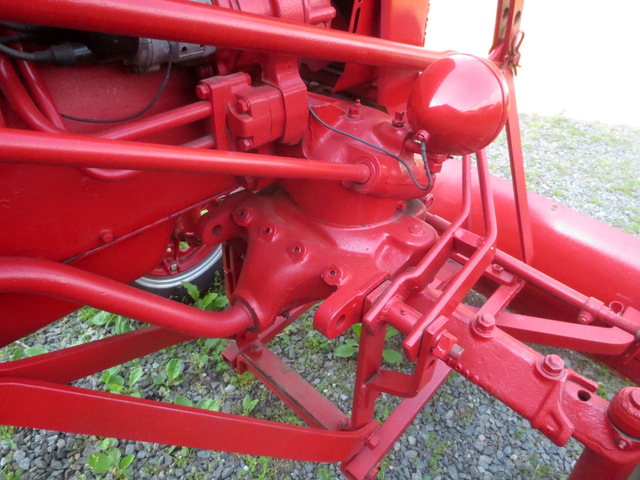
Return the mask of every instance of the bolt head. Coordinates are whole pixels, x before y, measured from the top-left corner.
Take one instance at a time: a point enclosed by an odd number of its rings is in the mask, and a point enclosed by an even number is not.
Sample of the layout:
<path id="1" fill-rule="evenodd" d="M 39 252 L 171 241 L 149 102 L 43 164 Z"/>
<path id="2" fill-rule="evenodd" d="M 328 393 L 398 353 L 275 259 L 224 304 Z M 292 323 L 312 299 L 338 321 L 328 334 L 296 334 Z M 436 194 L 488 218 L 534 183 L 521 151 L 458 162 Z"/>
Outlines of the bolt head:
<path id="1" fill-rule="evenodd" d="M 404 111 L 396 111 L 394 117 L 392 120 L 392 125 L 397 128 L 400 128 L 404 126 Z"/>
<path id="2" fill-rule="evenodd" d="M 563 371 L 565 366 L 563 359 L 557 355 L 551 354 L 545 357 L 543 361 L 542 368 L 545 373 L 552 376 L 556 376 L 560 375 Z"/>
<path id="3" fill-rule="evenodd" d="M 253 147 L 253 142 L 251 138 L 239 138 L 238 141 L 238 149 L 241 151 L 248 151 L 252 149 Z"/>
<path id="4" fill-rule="evenodd" d="M 236 109 L 240 114 L 248 113 L 250 109 L 250 105 L 246 98 L 240 98 L 236 103 Z"/>
<path id="5" fill-rule="evenodd" d="M 178 265 L 174 263 L 175 264 L 171 264 L 169 268 L 171 272 L 177 271 L 178 267 Z"/>
<path id="6" fill-rule="evenodd" d="M 495 327 L 496 322 L 494 316 L 488 313 L 484 313 L 477 317 L 475 324 L 476 329 L 483 334 L 488 334 L 492 332 Z"/>
<path id="7" fill-rule="evenodd" d="M 208 99 L 209 97 L 209 90 L 207 86 L 201 84 L 196 87 L 196 94 L 199 99 L 204 100 Z"/>
<path id="8" fill-rule="evenodd" d="M 99 236 L 100 240 L 104 243 L 111 243 L 114 239 L 113 233 L 109 230 L 104 230 L 100 232 Z"/>

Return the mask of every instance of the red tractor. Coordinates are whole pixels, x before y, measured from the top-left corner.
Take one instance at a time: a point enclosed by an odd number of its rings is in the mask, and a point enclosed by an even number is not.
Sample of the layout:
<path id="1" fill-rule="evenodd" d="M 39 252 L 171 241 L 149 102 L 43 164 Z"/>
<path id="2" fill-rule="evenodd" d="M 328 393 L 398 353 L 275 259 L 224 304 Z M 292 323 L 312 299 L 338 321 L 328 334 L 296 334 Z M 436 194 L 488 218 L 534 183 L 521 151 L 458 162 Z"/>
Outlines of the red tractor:
<path id="1" fill-rule="evenodd" d="M 596 394 L 597 384 L 569 369 L 558 355 L 537 353 L 522 341 L 575 349 L 595 357 L 635 381 L 640 380 L 639 346 L 640 334 L 640 240 L 526 192 L 513 78 L 520 57 L 522 0 L 499 0 L 493 43 L 488 58 L 423 49 L 428 1 L 227 0 L 31 0 L 27 2 L 0 0 L 0 280 L 1 342 L 5 346 L 86 305 L 151 324 L 134 331 L 0 365 L 0 424 L 13 425 L 318 462 L 339 462 L 347 479 L 373 478 L 380 461 L 453 370 L 497 397 L 559 446 L 573 437 L 585 445 L 571 479 L 627 479 L 640 461 L 640 389 L 624 387 L 609 402 Z M 301 426 L 68 386 L 77 379 L 194 338 L 229 338 L 224 358 L 233 369 L 252 372 L 307 425 Z M 317 302 L 312 327 L 329 340 L 360 324 L 357 367 L 349 416 L 269 350 L 269 342 Z M 230 307 L 221 313 L 201 310 L 171 298 L 185 281 L 208 287 L 217 268 L 223 270 Z M 486 149 L 506 127 L 513 183 L 490 176 Z M 402 354 L 412 367 L 404 372 L 384 362 L 386 330 L 391 326 L 402 334 Z M 373 412 L 382 393 L 402 398 L 396 410 L 379 423 Z M 483 294 L 481 303 L 465 303 L 472 289 Z"/>

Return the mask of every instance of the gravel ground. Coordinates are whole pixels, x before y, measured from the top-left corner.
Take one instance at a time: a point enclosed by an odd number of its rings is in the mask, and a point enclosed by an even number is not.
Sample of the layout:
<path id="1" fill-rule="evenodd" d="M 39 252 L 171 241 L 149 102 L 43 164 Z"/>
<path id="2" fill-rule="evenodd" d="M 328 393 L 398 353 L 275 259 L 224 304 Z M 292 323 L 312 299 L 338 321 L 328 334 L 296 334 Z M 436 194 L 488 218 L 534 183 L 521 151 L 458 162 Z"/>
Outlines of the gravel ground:
<path id="1" fill-rule="evenodd" d="M 564 447 L 555 446 L 504 405 L 455 373 L 408 429 L 382 463 L 380 478 L 393 479 L 512 479 L 565 478 L 582 448 L 572 440 Z M 92 478 L 213 479 L 239 478 L 254 479 L 326 479 L 341 477 L 337 465 L 304 463 L 194 450 L 131 441 L 104 441 L 95 437 L 0 426 L 0 475 L 6 479 Z M 640 237 L 640 129 L 528 116 L 523 118 L 524 145 L 531 189 Z M 173 401 L 180 395 L 194 402 L 211 399 L 221 410 L 299 424 L 293 415 L 249 374 L 238 376 L 226 369 L 217 357 L 221 343 L 188 342 L 123 366 L 119 374 L 124 380 L 126 393 L 138 393 L 144 398 Z M 351 399 L 350 386 L 354 376 L 355 359 L 333 356 L 334 349 L 345 341 L 330 342 L 312 329 L 309 316 L 300 320 L 274 341 L 273 350 L 346 412 Z M 103 336 L 105 328 L 94 325 L 105 319 L 85 309 L 83 319 L 76 314 L 0 351 L 0 359 L 7 360 L 18 350 L 37 345 L 51 350 Z M 571 368 L 604 384 L 599 393 L 608 397 L 626 383 L 577 353 L 563 351 L 559 353 Z M 131 466 L 106 474 L 95 474 L 88 464 L 90 455 L 98 451 L 123 458 L 131 454 Z M 488 150 L 494 172 L 503 176 L 507 170 L 503 137 Z M 107 388 L 100 375 L 79 380 L 75 385 L 102 390 Z M 167 376 L 167 365 L 175 366 L 179 358 L 184 369 L 173 383 Z M 394 400 L 385 398 L 376 414 L 383 419 L 390 411 Z M 144 375 L 130 388 L 130 375 L 140 366 Z M 114 421 L 118 421 L 118 411 L 113 411 Z M 118 327 L 111 322 L 107 330 Z"/>

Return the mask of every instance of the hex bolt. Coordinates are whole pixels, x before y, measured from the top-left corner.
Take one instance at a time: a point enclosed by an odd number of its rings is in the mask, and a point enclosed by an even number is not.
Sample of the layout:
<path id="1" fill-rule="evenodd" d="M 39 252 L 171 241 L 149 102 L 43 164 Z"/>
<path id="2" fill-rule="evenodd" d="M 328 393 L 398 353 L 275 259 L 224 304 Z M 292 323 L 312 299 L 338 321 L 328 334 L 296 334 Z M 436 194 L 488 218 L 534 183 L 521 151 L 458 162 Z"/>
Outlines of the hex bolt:
<path id="1" fill-rule="evenodd" d="M 564 371 L 565 364 L 562 358 L 555 354 L 550 354 L 545 356 L 542 364 L 542 368 L 543 372 L 550 376 L 558 376 Z"/>
<path id="2" fill-rule="evenodd" d="M 253 147 L 253 142 L 251 138 L 239 138 L 237 143 L 239 151 L 248 151 L 252 149 Z"/>
<path id="3" fill-rule="evenodd" d="M 236 103 L 236 110 L 240 113 L 242 114 L 247 113 L 250 111 L 250 104 L 246 98 L 239 98 L 237 102 Z"/>
<path id="4" fill-rule="evenodd" d="M 170 271 L 174 272 L 178 269 L 178 265 L 174 263 L 172 264 L 171 264 L 169 268 L 170 270 Z"/>
<path id="5" fill-rule="evenodd" d="M 494 316 L 487 313 L 483 313 L 477 317 L 474 325 L 477 331 L 482 334 L 486 335 L 491 334 L 495 327 L 496 321 Z"/>
<path id="6" fill-rule="evenodd" d="M 640 438 L 640 387 L 624 387 L 616 393 L 610 402 L 607 413 L 611 422 L 617 430 L 634 439 Z M 626 448 L 627 444 L 623 446 L 618 445 L 618 448 Z"/>
<path id="7" fill-rule="evenodd" d="M 504 271 L 504 268 L 500 265 L 495 263 L 491 265 L 492 270 L 497 273 L 500 273 Z"/>
<path id="8" fill-rule="evenodd" d="M 207 86 L 201 84 L 196 87 L 196 94 L 199 99 L 204 100 L 208 99 L 209 97 L 209 90 Z"/>

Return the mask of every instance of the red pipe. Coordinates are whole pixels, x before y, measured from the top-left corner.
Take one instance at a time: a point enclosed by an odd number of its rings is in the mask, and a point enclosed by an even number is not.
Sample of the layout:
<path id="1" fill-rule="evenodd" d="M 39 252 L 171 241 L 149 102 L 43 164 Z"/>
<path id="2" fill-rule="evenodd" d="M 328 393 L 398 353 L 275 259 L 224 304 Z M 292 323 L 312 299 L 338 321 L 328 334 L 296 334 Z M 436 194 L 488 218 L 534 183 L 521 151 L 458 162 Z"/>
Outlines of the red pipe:
<path id="1" fill-rule="evenodd" d="M 352 181 L 360 183 L 366 182 L 370 175 L 369 167 L 363 164 L 339 164 L 323 161 L 233 152 L 204 150 L 175 146 L 160 145 L 82 137 L 74 135 L 59 135 L 10 129 L 0 129 L 0 162 L 13 163 L 84 167 L 88 166 L 106 168 L 169 171 L 239 175 L 274 178 L 297 178 Z"/>
<path id="2" fill-rule="evenodd" d="M 94 135 L 98 138 L 128 140 L 135 139 L 187 124 L 192 123 L 210 116 L 212 112 L 212 108 L 210 104 L 206 102 L 197 102 L 145 118 L 138 121 L 115 127 L 100 132 Z"/>
<path id="3" fill-rule="evenodd" d="M 181 146 L 191 148 L 210 149 L 215 146 L 215 142 L 212 135 L 206 135 L 204 136 L 186 143 Z"/>
<path id="4" fill-rule="evenodd" d="M 21 82 L 10 61 L 5 55 L 0 55 L 0 86 L 5 96 L 22 121 L 33 130 L 51 133 L 67 133 L 64 129 L 55 126 L 41 112 L 35 105 Z"/>
<path id="5" fill-rule="evenodd" d="M 66 129 L 59 110 L 37 68 L 33 62 L 25 61 L 18 61 L 17 65 L 37 105 L 44 116 L 56 127 L 64 130 Z M 18 49 L 22 50 L 21 45 L 15 45 Z"/>
<path id="6" fill-rule="evenodd" d="M 225 338 L 244 331 L 254 324 L 252 316 L 240 302 L 223 312 L 206 312 L 135 288 L 101 276 L 66 265 L 44 260 L 18 257 L 0 258 L 0 292 L 21 292 L 41 294 L 93 307 L 180 332 L 200 337 Z"/>
<path id="7" fill-rule="evenodd" d="M 241 49 L 258 50 L 335 61 L 414 70 L 422 70 L 448 52 L 435 52 L 411 45 L 276 19 L 188 1 L 168 0 L 154 0 L 151 8 L 148 0 L 55 0 L 31 0 L 25 3 L 12 0 L 0 0 L 0 9 L 5 20 L 108 33 L 130 35 Z"/>

